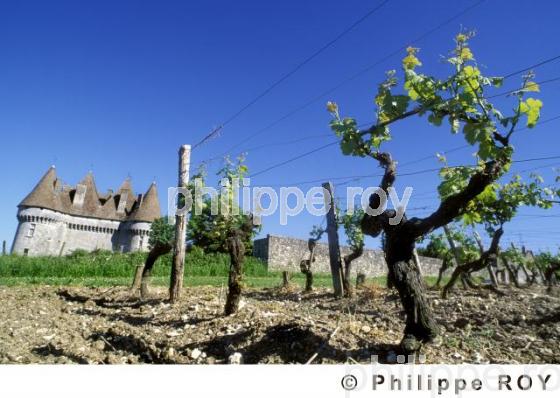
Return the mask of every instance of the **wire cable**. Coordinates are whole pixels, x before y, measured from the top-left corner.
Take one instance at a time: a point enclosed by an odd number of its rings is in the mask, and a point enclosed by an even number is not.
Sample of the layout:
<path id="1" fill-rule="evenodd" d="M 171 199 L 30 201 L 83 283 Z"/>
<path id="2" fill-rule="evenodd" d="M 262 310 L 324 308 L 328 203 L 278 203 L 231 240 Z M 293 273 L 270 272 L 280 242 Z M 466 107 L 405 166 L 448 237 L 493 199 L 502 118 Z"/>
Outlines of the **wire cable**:
<path id="1" fill-rule="evenodd" d="M 268 94 L 275 88 L 298 71 L 304 66 L 338 41 L 379 10 L 390 1 L 388 0 L 384 0 L 345 29 L 334 38 L 321 47 L 295 66 L 295 67 L 283 75 L 258 95 L 225 120 L 219 127 L 220 130 L 230 123 L 257 102 Z M 210 139 L 215 135 L 215 130 L 214 130 L 199 141 L 194 147 L 198 146 Z"/>
<path id="2" fill-rule="evenodd" d="M 272 165 L 265 169 L 251 175 L 250 177 L 254 177 L 262 174 L 269 171 L 285 165 L 302 158 L 308 156 L 317 152 L 333 145 L 341 140 L 337 140 L 326 145 L 323 145 L 307 152 L 288 159 L 276 164 Z M 495 97 L 508 95 L 519 90 L 512 90 L 494 95 L 487 98 L 495 98 Z M 543 81 L 538 84 L 546 84 L 552 82 L 559 81 L 560 77 L 559 77 Z M 359 134 L 366 135 L 371 128 L 364 131 Z M 360 127 L 374 123 L 375 122 L 371 122 L 367 123 L 357 126 Z M 390 121 L 383 125 L 390 124 Z M 397 120 L 397 118 L 391 120 Z M 419 111 L 415 113 L 419 113 Z"/>
<path id="3" fill-rule="evenodd" d="M 473 9 L 482 4 L 486 0 L 481 0 L 464 9 L 430 29 L 420 35 L 406 44 L 391 52 L 373 63 L 366 66 L 357 72 L 338 83 L 334 86 L 313 97 L 303 104 L 282 116 L 278 119 L 247 137 L 224 152 L 220 158 L 231 152 L 250 140 L 261 134 L 285 120 L 305 109 L 311 105 L 347 84 L 368 72 L 377 66 L 381 64 L 405 50 L 410 44 L 415 44 L 436 32 L 448 24 L 459 18 Z"/>

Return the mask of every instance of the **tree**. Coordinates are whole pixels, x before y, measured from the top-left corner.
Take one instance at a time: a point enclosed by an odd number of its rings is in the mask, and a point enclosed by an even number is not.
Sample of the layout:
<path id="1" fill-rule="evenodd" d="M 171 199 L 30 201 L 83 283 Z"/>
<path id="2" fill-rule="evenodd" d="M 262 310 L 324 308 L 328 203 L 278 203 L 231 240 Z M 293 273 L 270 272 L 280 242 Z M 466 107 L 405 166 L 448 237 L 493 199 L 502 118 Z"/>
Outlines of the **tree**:
<path id="1" fill-rule="evenodd" d="M 214 201 L 221 207 L 223 203 L 227 203 L 227 212 L 219 211 L 212 207 L 212 198 L 206 194 L 197 205 L 199 210 L 191 213 L 187 230 L 187 238 L 192 244 L 201 248 L 207 253 L 220 252 L 229 253 L 228 242 L 229 234 L 233 226 L 239 227 L 245 223 L 245 217 L 237 202 L 233 197 L 233 187 L 222 187 Z M 247 168 L 244 164 L 245 157 L 240 156 L 235 163 L 226 157 L 224 161 L 224 166 L 216 174 L 223 180 L 232 183 L 237 178 L 239 182 L 247 172 Z M 252 251 L 253 239 L 261 228 L 255 224 L 249 234 L 243 234 L 244 254 L 250 255 Z M 198 174 L 199 189 L 204 187 L 205 173 L 202 169 Z M 224 191 L 226 195 L 230 195 L 229 199 L 225 198 Z"/>
<path id="2" fill-rule="evenodd" d="M 237 205 L 236 200 L 235 184 L 244 178 L 248 171 L 247 167 L 244 163 L 244 157 L 240 156 L 235 164 L 226 157 L 224 167 L 217 173 L 222 179 L 222 188 L 219 195 L 220 211 L 214 217 L 212 224 L 216 230 L 216 236 L 221 236 L 220 234 L 225 233 L 226 239 L 225 241 L 227 250 L 230 255 L 230 268 L 228 280 L 228 290 L 225 307 L 225 315 L 231 315 L 238 311 L 243 288 L 242 283 L 244 257 L 247 250 L 246 241 L 252 242 L 252 237 L 260 227 L 255 224 L 252 214 L 242 212 Z"/>
<path id="3" fill-rule="evenodd" d="M 415 71 L 422 64 L 418 58 L 418 48 L 408 47 L 406 56 L 402 61 L 404 77 L 403 94 L 392 94 L 399 83 L 395 71 L 388 72 L 386 80 L 379 85 L 375 101 L 377 109 L 377 122 L 365 130 L 359 130 L 356 119 L 349 117 L 340 118 L 339 107 L 331 101 L 326 106 L 332 115 L 331 128 L 340 139 L 340 146 L 343 154 L 361 157 L 370 157 L 378 162 L 384 171 L 380 187 L 385 192 L 393 188 L 397 175 L 397 164 L 389 152 L 379 150 L 383 143 L 391 139 L 390 126 L 398 121 L 415 115 L 426 116 L 430 124 L 439 127 L 446 118 L 454 134 L 461 132 L 468 143 L 477 147 L 477 155 L 480 161 L 472 174 L 463 174 L 461 184 L 455 192 L 442 200 L 436 211 L 424 218 L 404 218 L 395 223 L 396 210 L 385 210 L 379 215 L 365 214 L 361 222 L 363 233 L 376 237 L 383 232 L 385 236 L 385 255 L 391 277 L 397 289 L 406 314 L 406 324 L 401 345 L 405 351 L 415 351 L 425 342 L 431 341 L 438 335 L 439 329 L 425 294 L 425 286 L 418 269 L 413 260 L 414 245 L 418 239 L 447 224 L 465 212 L 470 202 L 474 199 L 508 170 L 514 149 L 509 142 L 523 116 L 528 128 L 534 127 L 539 117 L 542 101 L 532 98 L 524 99 L 526 92 L 539 90 L 537 84 L 531 81 L 531 76 L 525 77 L 522 86 L 514 95 L 517 101 L 514 113 L 507 117 L 494 107 L 485 94 L 486 87 L 501 87 L 503 78 L 484 76 L 476 63 L 468 42 L 472 35 L 461 33 L 455 37 L 455 48 L 447 59 L 452 68 L 451 76 L 441 79 Z M 372 209 L 378 209 L 382 202 L 379 193 L 370 195 L 369 204 Z"/>
<path id="4" fill-rule="evenodd" d="M 343 225 L 347 238 L 347 243 L 352 251 L 343 258 L 344 263 L 343 282 L 344 294 L 348 297 L 353 297 L 354 293 L 354 290 L 350 282 L 351 268 L 352 262 L 361 256 L 364 251 L 364 235 L 360 227 L 360 221 L 364 215 L 363 209 L 358 209 L 352 212 L 346 212 L 341 218 L 341 224 Z"/>

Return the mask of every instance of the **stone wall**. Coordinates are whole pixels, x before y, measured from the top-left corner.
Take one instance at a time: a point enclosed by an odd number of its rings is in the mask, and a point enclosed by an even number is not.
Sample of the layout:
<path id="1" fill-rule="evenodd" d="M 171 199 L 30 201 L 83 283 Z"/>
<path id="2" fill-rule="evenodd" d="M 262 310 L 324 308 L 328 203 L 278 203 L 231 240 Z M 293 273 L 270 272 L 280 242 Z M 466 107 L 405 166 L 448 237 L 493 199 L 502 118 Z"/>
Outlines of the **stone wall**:
<path id="1" fill-rule="evenodd" d="M 300 272 L 299 265 L 301 260 L 308 259 L 309 255 L 308 245 L 306 240 L 271 235 L 267 235 L 267 238 L 254 240 L 253 255 L 267 263 L 268 270 L 273 271 L 281 271 Z M 387 268 L 383 253 L 381 250 L 373 250 L 367 249 L 362 256 L 354 261 L 352 267 L 354 276 L 358 271 L 369 276 L 385 276 L 387 273 Z M 328 250 L 328 244 L 320 242 L 316 246 L 315 254 L 316 260 L 313 264 L 313 272 L 330 273 L 330 266 Z M 424 275 L 433 275 L 437 276 L 441 264 L 441 260 L 427 257 L 420 257 L 421 268 Z M 350 248 L 346 246 L 341 246 L 341 255 L 344 256 L 350 252 Z"/>

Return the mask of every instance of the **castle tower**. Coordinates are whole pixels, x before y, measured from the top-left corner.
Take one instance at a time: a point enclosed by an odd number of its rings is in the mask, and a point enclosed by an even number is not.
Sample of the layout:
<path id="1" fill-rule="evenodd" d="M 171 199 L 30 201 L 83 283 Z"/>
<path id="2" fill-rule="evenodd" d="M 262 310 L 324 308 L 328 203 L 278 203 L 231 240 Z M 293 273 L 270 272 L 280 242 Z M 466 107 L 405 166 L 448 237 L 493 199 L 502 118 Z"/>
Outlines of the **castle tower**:
<path id="1" fill-rule="evenodd" d="M 131 239 L 130 248 L 131 251 L 143 251 L 148 249 L 149 234 L 152 222 L 161 216 L 156 184 L 153 182 L 149 188 L 145 195 L 139 195 L 138 202 L 129 218 L 130 220 Z"/>
<path id="2" fill-rule="evenodd" d="M 18 225 L 12 246 L 12 253 L 27 255 L 34 255 L 44 253 L 53 254 L 59 248 L 60 242 L 59 238 L 64 227 L 60 217 L 58 216 L 57 211 L 61 206 L 58 194 L 61 184 L 56 175 L 55 167 L 51 166 L 30 193 L 19 203 L 17 216 L 18 220 Z"/>

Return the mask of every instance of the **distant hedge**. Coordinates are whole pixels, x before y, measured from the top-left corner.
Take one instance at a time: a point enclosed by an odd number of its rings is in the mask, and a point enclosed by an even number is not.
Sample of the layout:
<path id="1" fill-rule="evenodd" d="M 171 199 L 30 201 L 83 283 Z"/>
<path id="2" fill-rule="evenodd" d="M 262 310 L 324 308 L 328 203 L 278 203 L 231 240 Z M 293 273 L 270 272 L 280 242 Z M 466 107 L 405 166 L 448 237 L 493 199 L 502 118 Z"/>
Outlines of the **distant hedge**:
<path id="1" fill-rule="evenodd" d="M 46 256 L 36 257 L 29 257 L 16 255 L 0 256 L 0 277 L 59 277 L 76 278 L 99 277 L 132 277 L 136 267 L 144 262 L 147 253 L 114 253 L 106 251 L 87 252 L 83 251 L 76 251 L 71 254 L 61 257 Z M 229 255 L 220 253 L 206 254 L 200 249 L 194 246 L 187 254 L 185 265 L 185 275 L 200 276 L 227 276 L 229 269 Z M 268 276 L 266 265 L 261 261 L 252 257 L 246 257 L 244 274 L 248 276 Z M 157 276 L 169 276 L 171 260 L 171 254 L 159 258 L 155 266 L 152 275 Z"/>

